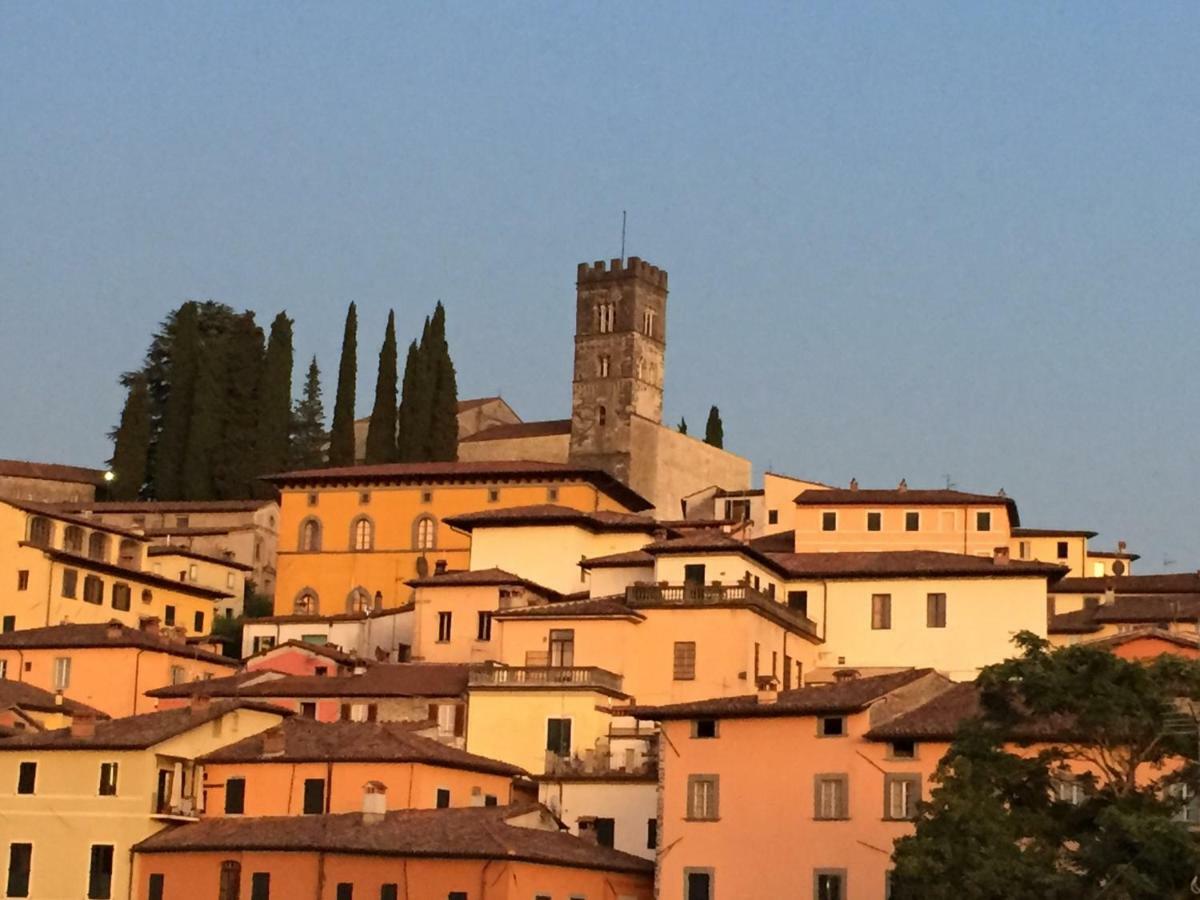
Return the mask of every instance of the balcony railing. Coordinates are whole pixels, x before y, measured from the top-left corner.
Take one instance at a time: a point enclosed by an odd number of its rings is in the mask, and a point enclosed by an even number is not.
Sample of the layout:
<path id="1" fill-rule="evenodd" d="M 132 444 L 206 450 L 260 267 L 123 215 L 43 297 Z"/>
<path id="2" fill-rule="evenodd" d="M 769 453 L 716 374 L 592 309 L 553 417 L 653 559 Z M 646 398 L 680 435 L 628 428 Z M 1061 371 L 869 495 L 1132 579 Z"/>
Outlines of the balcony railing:
<path id="1" fill-rule="evenodd" d="M 548 687 L 573 686 L 594 687 L 617 691 L 622 690 L 622 677 L 599 667 L 529 667 L 488 666 L 472 669 L 469 675 L 469 685 L 474 686 Z"/>
<path id="2" fill-rule="evenodd" d="M 762 592 L 744 584 L 724 585 L 685 584 L 681 585 L 631 585 L 626 590 L 626 602 L 630 607 L 672 605 L 687 606 L 724 605 L 741 605 L 757 607 L 772 614 L 782 616 L 800 629 L 815 636 L 817 632 L 816 624 L 806 616 Z"/>

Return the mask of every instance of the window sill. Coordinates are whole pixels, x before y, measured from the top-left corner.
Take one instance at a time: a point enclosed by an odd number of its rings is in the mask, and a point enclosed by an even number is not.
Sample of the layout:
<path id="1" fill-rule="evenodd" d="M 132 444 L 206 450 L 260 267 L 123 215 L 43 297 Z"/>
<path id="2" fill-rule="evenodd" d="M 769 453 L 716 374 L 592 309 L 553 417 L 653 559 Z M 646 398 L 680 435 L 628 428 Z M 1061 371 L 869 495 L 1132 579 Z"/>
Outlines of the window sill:
<path id="1" fill-rule="evenodd" d="M 698 818 L 685 816 L 683 820 L 687 822 L 704 823 L 713 823 L 721 821 L 719 815 L 718 817 Z"/>
<path id="2" fill-rule="evenodd" d="M 847 817 L 814 817 L 812 821 L 819 822 L 846 822 L 850 821 L 850 817 L 846 816 Z"/>

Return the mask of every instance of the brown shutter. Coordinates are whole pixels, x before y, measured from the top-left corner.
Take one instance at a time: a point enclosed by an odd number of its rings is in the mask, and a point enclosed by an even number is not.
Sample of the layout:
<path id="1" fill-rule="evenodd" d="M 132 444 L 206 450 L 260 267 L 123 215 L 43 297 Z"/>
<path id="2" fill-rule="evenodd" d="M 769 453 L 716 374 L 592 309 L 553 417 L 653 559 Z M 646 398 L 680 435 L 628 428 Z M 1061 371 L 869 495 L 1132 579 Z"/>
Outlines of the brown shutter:
<path id="1" fill-rule="evenodd" d="M 463 736 L 465 733 L 465 716 L 466 708 L 462 705 L 455 705 L 454 732 L 454 736 Z"/>

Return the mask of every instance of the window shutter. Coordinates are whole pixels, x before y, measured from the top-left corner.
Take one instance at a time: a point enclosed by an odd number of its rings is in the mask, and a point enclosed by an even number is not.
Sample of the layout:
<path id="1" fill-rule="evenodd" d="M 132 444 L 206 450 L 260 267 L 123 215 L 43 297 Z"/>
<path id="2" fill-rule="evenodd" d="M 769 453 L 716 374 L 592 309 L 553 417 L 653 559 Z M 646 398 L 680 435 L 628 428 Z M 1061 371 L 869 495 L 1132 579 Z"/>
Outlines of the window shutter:
<path id="1" fill-rule="evenodd" d="M 454 736 L 465 736 L 465 708 L 461 705 L 455 706 L 454 721 Z"/>

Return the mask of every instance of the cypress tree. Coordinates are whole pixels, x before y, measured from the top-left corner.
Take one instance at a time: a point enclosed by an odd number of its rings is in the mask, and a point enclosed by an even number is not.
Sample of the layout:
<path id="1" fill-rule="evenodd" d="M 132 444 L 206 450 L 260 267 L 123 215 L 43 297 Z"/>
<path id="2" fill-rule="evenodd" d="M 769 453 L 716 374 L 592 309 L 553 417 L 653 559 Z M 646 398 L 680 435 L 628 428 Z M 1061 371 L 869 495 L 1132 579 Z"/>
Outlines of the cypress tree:
<path id="1" fill-rule="evenodd" d="M 406 390 L 404 401 L 407 408 L 405 416 L 407 461 L 427 461 L 431 459 L 430 432 L 433 404 L 433 397 L 436 380 L 435 368 L 431 366 L 432 344 L 430 320 L 427 316 L 424 323 L 421 340 L 417 346 L 414 364 L 414 376 L 411 394 Z"/>
<path id="2" fill-rule="evenodd" d="M 677 427 L 678 432 L 685 435 L 688 434 L 688 429 L 685 416 L 683 419 L 682 417 L 679 424 Z"/>
<path id="3" fill-rule="evenodd" d="M 216 499 L 244 499 L 252 496 L 252 484 L 257 473 L 257 440 L 259 413 L 258 387 L 263 375 L 263 335 L 251 311 L 238 316 L 231 331 L 216 346 L 208 345 L 205 356 L 220 362 L 216 374 L 218 385 L 220 438 L 212 449 L 211 471 Z"/>
<path id="4" fill-rule="evenodd" d="M 111 499 L 125 501 L 138 499 L 147 477 L 148 454 L 150 437 L 150 412 L 148 387 L 144 377 L 136 377 L 131 381 L 119 426 L 114 435 L 114 451 L 110 466 L 114 477 L 110 489 Z"/>
<path id="5" fill-rule="evenodd" d="M 212 353 L 202 353 L 198 362 L 191 405 L 191 416 L 180 478 L 180 499 L 195 500 L 211 500 L 217 498 L 213 473 L 214 452 L 221 440 L 221 410 L 220 381 L 216 373 L 217 357 Z"/>
<path id="6" fill-rule="evenodd" d="M 272 322 L 258 393 L 258 414 L 256 444 L 257 461 L 255 474 L 259 476 L 283 471 L 289 463 L 289 432 L 291 425 L 291 406 L 293 358 L 293 321 L 281 311 Z M 269 498 L 273 493 L 272 487 L 264 482 L 254 482 L 254 495 Z"/>
<path id="7" fill-rule="evenodd" d="M 352 466 L 355 461 L 354 416 L 357 369 L 356 352 L 356 305 L 352 302 L 349 306 L 346 318 L 329 446 L 328 462 L 330 466 Z"/>
<path id="8" fill-rule="evenodd" d="M 714 405 L 710 410 L 706 424 L 705 435 L 704 442 L 718 448 L 723 448 L 723 426 L 718 407 Z"/>
<path id="9" fill-rule="evenodd" d="M 458 428 L 456 372 L 449 352 L 446 333 L 444 308 L 440 300 L 436 306 L 430 328 L 431 348 L 429 360 L 429 371 L 432 377 L 432 393 L 428 445 L 428 459 L 432 461 L 453 461 L 457 459 Z"/>
<path id="10" fill-rule="evenodd" d="M 365 459 L 367 463 L 384 463 L 397 461 L 397 346 L 395 330 L 394 311 L 389 311 L 384 340 L 380 351 L 374 405 L 369 422 L 366 440 Z"/>
<path id="11" fill-rule="evenodd" d="M 418 344 L 415 340 L 410 343 L 407 354 L 402 386 L 402 394 L 397 416 L 398 448 L 397 458 L 401 461 L 413 461 L 417 459 L 417 445 L 414 407 L 417 403 L 416 396 L 419 389 L 421 370 L 421 358 Z"/>
<path id="12" fill-rule="evenodd" d="M 190 301 L 181 306 L 174 317 L 172 334 L 164 337 L 162 344 L 161 384 L 165 393 L 161 430 L 155 445 L 153 476 L 155 496 L 161 500 L 177 500 L 185 497 L 182 480 L 184 460 L 188 445 L 189 428 L 192 417 L 192 407 L 201 352 L 197 304 Z"/>
<path id="13" fill-rule="evenodd" d="M 297 403 L 293 412 L 291 426 L 291 442 L 288 466 L 294 469 L 320 468 L 324 461 L 324 449 L 327 437 L 324 427 L 324 412 L 321 394 L 319 369 L 315 355 L 309 366 L 305 383 L 303 398 Z"/>

